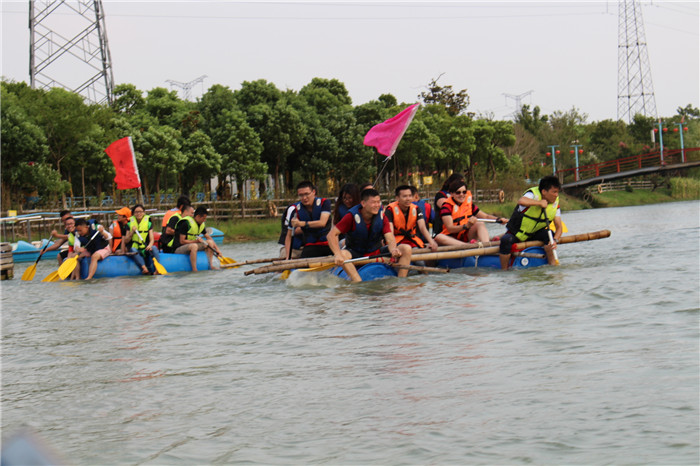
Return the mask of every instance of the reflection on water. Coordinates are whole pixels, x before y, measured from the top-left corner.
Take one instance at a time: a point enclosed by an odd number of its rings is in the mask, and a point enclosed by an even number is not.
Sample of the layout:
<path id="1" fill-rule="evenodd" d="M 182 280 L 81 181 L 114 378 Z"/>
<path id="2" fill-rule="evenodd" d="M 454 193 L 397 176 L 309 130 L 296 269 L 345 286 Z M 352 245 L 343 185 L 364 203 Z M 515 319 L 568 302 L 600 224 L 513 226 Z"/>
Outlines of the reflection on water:
<path id="1" fill-rule="evenodd" d="M 215 463 L 441 463 L 698 463 L 698 362 L 699 202 L 564 213 L 571 234 L 610 228 L 611 238 L 560 247 L 561 266 L 506 272 L 482 270 L 352 284 L 326 274 L 294 274 L 284 282 L 273 275 L 243 276 L 244 268 L 195 274 L 96 280 L 91 283 L 2 282 L 2 426 L 4 434 L 28 426 L 73 464 L 133 463 L 170 464 Z M 275 244 L 225 245 L 223 253 L 239 261 L 275 255 Z M 47 274 L 56 265 L 40 262 L 37 277 Z"/>

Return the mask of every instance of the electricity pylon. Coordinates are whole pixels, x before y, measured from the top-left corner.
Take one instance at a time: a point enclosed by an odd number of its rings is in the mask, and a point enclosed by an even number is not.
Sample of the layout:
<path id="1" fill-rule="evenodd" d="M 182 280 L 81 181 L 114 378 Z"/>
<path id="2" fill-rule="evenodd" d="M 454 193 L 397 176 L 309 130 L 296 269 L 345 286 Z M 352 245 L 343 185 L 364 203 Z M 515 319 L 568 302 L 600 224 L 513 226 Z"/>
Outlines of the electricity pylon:
<path id="1" fill-rule="evenodd" d="M 166 80 L 167 83 L 171 84 L 171 86 L 175 86 L 183 89 L 184 96 L 184 100 L 189 101 L 191 97 L 191 89 L 197 84 L 202 82 L 207 76 L 203 75 L 187 83 L 183 83 L 178 81 L 170 80 Z"/>
<path id="2" fill-rule="evenodd" d="M 517 118 L 522 108 L 522 99 L 532 94 L 533 90 L 528 91 L 518 95 L 514 95 L 503 93 L 506 99 L 506 106 L 508 106 L 508 98 L 515 100 L 515 110 L 511 115 L 515 121 L 516 117 Z"/>
<path id="3" fill-rule="evenodd" d="M 619 4 L 618 43 L 618 94 L 617 117 L 631 122 L 636 114 L 657 117 L 657 113 L 653 85 L 642 16 L 641 6 L 637 0 L 620 0 Z"/>
<path id="4" fill-rule="evenodd" d="M 54 87 L 60 87 L 82 95 L 87 101 L 98 104 L 112 101 L 114 83 L 111 58 L 107 38 L 104 12 L 101 0 L 29 0 L 30 51 L 30 84 L 32 88 L 48 89 Z"/>

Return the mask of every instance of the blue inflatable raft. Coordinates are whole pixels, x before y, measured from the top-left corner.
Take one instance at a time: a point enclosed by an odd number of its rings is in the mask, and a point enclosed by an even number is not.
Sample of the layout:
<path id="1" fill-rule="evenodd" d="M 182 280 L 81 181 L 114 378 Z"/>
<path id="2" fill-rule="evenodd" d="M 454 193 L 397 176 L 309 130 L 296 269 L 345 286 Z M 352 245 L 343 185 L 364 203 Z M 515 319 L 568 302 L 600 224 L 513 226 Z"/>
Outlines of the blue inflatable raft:
<path id="1" fill-rule="evenodd" d="M 99 262 L 94 278 L 102 278 L 126 276 L 138 276 L 142 275 L 141 270 L 131 258 L 127 256 L 110 256 Z M 188 254 L 173 254 L 161 252 L 159 262 L 169 273 L 186 272 L 191 272 L 192 270 Z M 197 269 L 200 271 L 205 270 L 209 270 L 209 265 L 206 253 L 203 251 L 197 252 Z M 80 260 L 80 276 L 83 280 L 88 276 L 89 258 L 84 258 Z"/>

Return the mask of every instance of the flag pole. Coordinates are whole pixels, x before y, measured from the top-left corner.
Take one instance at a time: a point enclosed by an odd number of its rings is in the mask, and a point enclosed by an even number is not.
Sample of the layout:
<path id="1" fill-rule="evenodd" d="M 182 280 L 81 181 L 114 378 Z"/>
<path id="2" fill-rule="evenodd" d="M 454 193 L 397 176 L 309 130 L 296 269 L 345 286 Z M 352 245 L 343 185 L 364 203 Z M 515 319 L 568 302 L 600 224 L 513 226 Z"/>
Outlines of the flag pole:
<path id="1" fill-rule="evenodd" d="M 376 178 L 374 184 L 373 182 L 372 186 L 375 187 L 375 185 L 380 178 L 386 167 L 388 163 L 388 161 L 393 157 L 387 157 L 384 162 L 381 169 Z"/>

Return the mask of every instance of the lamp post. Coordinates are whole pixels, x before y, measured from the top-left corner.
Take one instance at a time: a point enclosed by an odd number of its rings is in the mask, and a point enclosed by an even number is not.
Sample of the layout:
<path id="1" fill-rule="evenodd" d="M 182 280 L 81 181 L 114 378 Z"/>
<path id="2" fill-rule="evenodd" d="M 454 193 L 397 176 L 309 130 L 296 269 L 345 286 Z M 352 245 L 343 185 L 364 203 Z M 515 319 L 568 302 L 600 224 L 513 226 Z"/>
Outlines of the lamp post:
<path id="1" fill-rule="evenodd" d="M 575 154 L 575 162 L 576 166 L 575 173 L 575 181 L 579 181 L 579 161 L 578 156 L 583 153 L 583 150 L 578 148 L 583 146 L 578 144 L 578 141 L 574 141 L 574 144 L 570 146 L 574 149 L 570 151 L 570 153 Z"/>
<path id="2" fill-rule="evenodd" d="M 672 123 L 677 126 L 678 126 L 678 128 L 674 128 L 674 132 L 679 132 L 680 136 L 680 142 L 682 158 L 682 162 L 684 163 L 686 162 L 684 148 L 683 132 L 688 130 L 688 128 L 683 126 L 683 121 L 679 122 L 681 123 Z"/>
<path id="3" fill-rule="evenodd" d="M 547 147 L 551 148 L 550 149 L 550 152 L 547 153 L 548 156 L 552 155 L 553 167 L 553 175 L 556 175 L 556 156 L 554 155 L 560 155 L 560 150 L 556 150 L 554 149 L 560 146 L 556 145 L 551 145 Z"/>
<path id="4" fill-rule="evenodd" d="M 660 153 L 661 165 L 664 165 L 664 157 L 663 152 L 664 148 L 663 143 L 663 132 L 667 132 L 667 128 L 663 128 L 661 119 L 659 119 L 658 122 L 658 129 L 656 128 L 655 127 L 654 132 L 658 132 L 659 134 L 660 148 Z"/>

